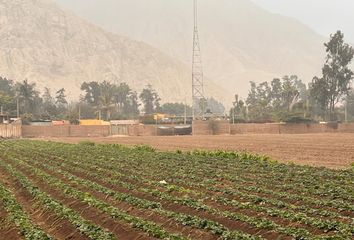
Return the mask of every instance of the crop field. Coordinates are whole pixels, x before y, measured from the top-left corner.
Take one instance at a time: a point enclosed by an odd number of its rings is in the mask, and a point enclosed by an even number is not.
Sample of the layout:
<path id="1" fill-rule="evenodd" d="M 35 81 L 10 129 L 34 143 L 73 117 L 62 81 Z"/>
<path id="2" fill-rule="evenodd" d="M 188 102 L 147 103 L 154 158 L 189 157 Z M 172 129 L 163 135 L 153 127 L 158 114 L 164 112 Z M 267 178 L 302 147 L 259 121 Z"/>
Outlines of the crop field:
<path id="1" fill-rule="evenodd" d="M 0 239 L 197 239 L 205 240 L 214 239 L 353 239 L 354 229 L 354 169 L 334 170 L 304 166 L 280 164 L 265 157 L 246 153 L 227 152 L 221 151 L 159 152 L 150 147 L 142 145 L 129 147 L 112 144 L 95 144 L 87 141 L 76 144 L 24 140 L 0 141 Z"/>
<path id="2" fill-rule="evenodd" d="M 75 143 L 88 139 L 97 143 L 123 144 L 133 146 L 139 144 L 149 145 L 159 150 L 165 151 L 186 150 L 186 151 L 198 149 L 238 151 L 245 151 L 257 154 L 263 154 L 271 157 L 271 158 L 283 163 L 291 163 L 336 169 L 341 169 L 350 167 L 354 162 L 354 134 L 331 133 L 325 134 L 245 134 L 229 136 L 178 136 L 116 137 L 108 137 L 104 138 L 100 137 L 84 138 L 49 138 L 49 140 L 62 142 Z"/>

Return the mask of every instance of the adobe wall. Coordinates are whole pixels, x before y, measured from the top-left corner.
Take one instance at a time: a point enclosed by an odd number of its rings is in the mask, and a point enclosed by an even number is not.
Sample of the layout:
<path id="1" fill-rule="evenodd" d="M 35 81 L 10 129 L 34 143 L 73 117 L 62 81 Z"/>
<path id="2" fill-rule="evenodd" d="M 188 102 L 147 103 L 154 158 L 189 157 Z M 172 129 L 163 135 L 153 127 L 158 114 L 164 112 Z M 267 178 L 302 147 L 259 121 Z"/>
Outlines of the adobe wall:
<path id="1" fill-rule="evenodd" d="M 22 136 L 21 125 L 15 125 L 7 124 L 5 125 L 0 125 L 0 138 L 20 138 Z"/>
<path id="2" fill-rule="evenodd" d="M 192 127 L 192 131 L 193 135 L 229 135 L 230 133 L 230 123 L 227 121 L 222 120 L 220 121 L 217 120 L 213 121 L 205 121 L 195 120 L 197 121 L 193 121 Z"/>
<path id="3" fill-rule="evenodd" d="M 128 130 L 129 136 L 156 136 L 157 134 L 157 127 L 153 125 L 130 125 Z"/>
<path id="4" fill-rule="evenodd" d="M 192 134 L 195 135 L 213 135 L 212 129 L 210 128 L 209 123 L 208 121 L 202 121 L 196 120 L 198 121 L 193 121 L 192 128 Z"/>
<path id="5" fill-rule="evenodd" d="M 230 132 L 232 135 L 241 134 L 308 134 L 313 133 L 311 134 L 318 133 L 354 133 L 354 123 L 349 123 L 347 124 L 235 124 L 230 126 L 231 130 Z"/>
<path id="6" fill-rule="evenodd" d="M 72 125 L 69 129 L 69 136 L 72 137 L 106 137 L 111 135 L 110 132 L 110 127 L 109 125 L 103 126 L 83 126 Z"/>
<path id="7" fill-rule="evenodd" d="M 231 124 L 230 127 L 230 133 L 231 135 L 242 134 L 280 134 L 279 124 Z"/>
<path id="8" fill-rule="evenodd" d="M 61 126 L 22 126 L 22 136 L 26 138 L 45 137 L 104 137 L 110 135 L 110 126 L 86 126 L 66 125 Z"/>

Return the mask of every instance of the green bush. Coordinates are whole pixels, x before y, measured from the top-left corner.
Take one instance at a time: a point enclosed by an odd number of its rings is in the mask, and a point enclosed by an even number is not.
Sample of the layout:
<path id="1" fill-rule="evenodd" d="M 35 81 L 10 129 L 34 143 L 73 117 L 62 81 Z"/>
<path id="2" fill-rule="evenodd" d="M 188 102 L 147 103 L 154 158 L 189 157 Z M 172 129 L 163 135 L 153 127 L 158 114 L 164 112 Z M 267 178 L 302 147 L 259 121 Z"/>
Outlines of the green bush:
<path id="1" fill-rule="evenodd" d="M 136 145 L 132 148 L 135 150 L 149 152 L 156 152 L 156 149 L 151 146 L 147 145 Z"/>
<path id="2" fill-rule="evenodd" d="M 80 141 L 79 144 L 81 146 L 95 146 L 95 143 L 87 140 L 83 141 Z"/>

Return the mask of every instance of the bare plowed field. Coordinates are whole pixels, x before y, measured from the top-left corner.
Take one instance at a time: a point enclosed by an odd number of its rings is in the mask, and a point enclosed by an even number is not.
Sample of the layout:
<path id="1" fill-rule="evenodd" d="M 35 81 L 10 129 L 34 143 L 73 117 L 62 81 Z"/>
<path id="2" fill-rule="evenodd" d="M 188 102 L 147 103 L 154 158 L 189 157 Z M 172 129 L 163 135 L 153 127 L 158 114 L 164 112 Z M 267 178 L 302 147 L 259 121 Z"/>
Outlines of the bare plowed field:
<path id="1" fill-rule="evenodd" d="M 278 161 L 287 163 L 292 162 L 298 164 L 315 166 L 319 167 L 323 166 L 336 169 L 349 167 L 351 163 L 354 163 L 354 134 L 305 134 L 303 135 L 247 135 L 225 136 L 198 136 L 164 137 L 121 137 L 99 138 L 93 138 L 87 139 L 99 143 L 113 143 L 129 145 L 144 144 L 150 145 L 160 150 L 174 150 L 179 149 L 184 150 L 205 149 L 214 150 L 219 149 L 237 151 L 246 151 L 259 154 L 265 154 Z M 61 141 L 71 143 L 77 143 L 83 140 L 83 138 L 65 138 L 61 139 L 50 139 L 56 141 Z"/>

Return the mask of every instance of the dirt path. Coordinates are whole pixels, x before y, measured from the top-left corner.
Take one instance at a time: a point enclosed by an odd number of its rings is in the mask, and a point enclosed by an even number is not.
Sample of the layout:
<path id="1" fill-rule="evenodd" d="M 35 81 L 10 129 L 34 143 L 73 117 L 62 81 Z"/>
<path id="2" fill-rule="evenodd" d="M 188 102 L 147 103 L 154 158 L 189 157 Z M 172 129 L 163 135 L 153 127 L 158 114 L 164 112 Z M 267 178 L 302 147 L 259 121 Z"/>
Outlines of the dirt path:
<path id="1" fill-rule="evenodd" d="M 120 137 L 98 138 L 75 138 L 45 139 L 49 140 L 73 143 L 77 143 L 83 140 L 88 140 L 100 143 L 114 143 L 127 145 L 146 144 L 150 145 L 160 150 L 174 150 L 179 149 L 183 150 L 200 149 L 217 149 L 239 151 L 248 151 L 254 153 L 263 154 L 267 155 L 276 160 L 287 163 L 292 162 L 298 164 L 303 164 L 321 167 L 327 167 L 336 169 L 349 167 L 354 161 L 354 134 L 304 134 L 302 135 L 246 135 L 224 136 L 187 136 L 165 137 Z"/>

